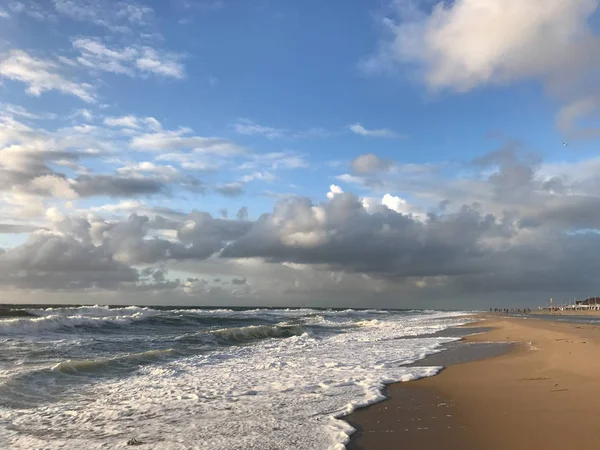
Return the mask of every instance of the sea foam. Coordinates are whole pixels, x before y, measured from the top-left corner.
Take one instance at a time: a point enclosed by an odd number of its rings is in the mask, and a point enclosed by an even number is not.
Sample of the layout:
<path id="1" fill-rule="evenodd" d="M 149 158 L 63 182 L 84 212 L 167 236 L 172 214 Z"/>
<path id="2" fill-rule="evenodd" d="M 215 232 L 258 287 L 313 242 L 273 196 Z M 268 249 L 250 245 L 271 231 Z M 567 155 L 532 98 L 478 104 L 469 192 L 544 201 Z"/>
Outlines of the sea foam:
<path id="1" fill-rule="evenodd" d="M 0 408 L 0 439 L 13 448 L 120 448 L 132 437 L 144 442 L 144 448 L 161 449 L 258 449 L 271 450 L 288 448 L 315 449 L 343 449 L 353 430 L 342 418 L 354 409 L 381 400 L 384 384 L 434 375 L 440 367 L 405 367 L 410 363 L 440 350 L 441 345 L 455 339 L 436 337 L 418 337 L 469 321 L 459 313 L 382 314 L 365 312 L 279 311 L 264 312 L 243 312 L 248 316 L 269 315 L 278 319 L 298 320 L 306 316 L 305 324 L 321 321 L 324 332 L 312 332 L 300 329 L 286 337 L 269 338 L 268 333 L 285 326 L 277 324 L 269 328 L 247 327 L 234 333 L 243 337 L 241 345 L 222 346 L 201 354 L 144 365 L 128 376 L 90 384 L 80 394 L 61 401 L 26 409 Z M 266 332 L 266 336 L 246 342 L 244 337 Z M 233 332 L 222 329 L 216 332 L 224 334 Z M 232 314 L 224 311 L 215 314 Z"/>

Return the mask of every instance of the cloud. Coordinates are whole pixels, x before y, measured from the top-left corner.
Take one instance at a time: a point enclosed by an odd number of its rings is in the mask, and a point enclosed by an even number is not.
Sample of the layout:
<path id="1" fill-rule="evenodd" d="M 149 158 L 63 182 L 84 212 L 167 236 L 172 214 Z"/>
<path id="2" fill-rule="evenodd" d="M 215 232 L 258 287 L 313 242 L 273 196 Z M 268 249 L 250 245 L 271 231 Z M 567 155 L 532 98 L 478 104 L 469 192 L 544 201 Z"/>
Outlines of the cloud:
<path id="1" fill-rule="evenodd" d="M 77 21 L 87 22 L 104 27 L 114 32 L 130 34 L 133 33 L 131 27 L 143 27 L 149 25 L 153 20 L 154 10 L 148 6 L 131 1 L 116 3 L 109 2 L 106 0 L 53 0 L 55 9 L 58 13 Z"/>
<path id="2" fill-rule="evenodd" d="M 279 128 L 261 125 L 251 120 L 243 118 L 240 118 L 233 126 L 235 132 L 240 135 L 261 136 L 270 140 L 279 139 L 304 139 L 327 138 L 339 134 L 339 133 L 316 127 L 303 130 L 292 130 L 285 128 Z"/>
<path id="3" fill-rule="evenodd" d="M 249 212 L 247 207 L 242 207 L 237 211 L 236 215 L 236 219 L 239 221 L 247 221 Z"/>
<path id="4" fill-rule="evenodd" d="M 600 39 L 591 26 L 591 19 L 598 7 L 597 0 L 554 0 L 531 2 L 516 0 L 459 0 L 452 2 L 439 2 L 434 6 L 403 0 L 391 3 L 390 13 L 380 19 L 384 35 L 376 53 L 361 63 L 365 71 L 396 73 L 398 68 L 415 67 L 424 83 L 433 91 L 446 90 L 465 92 L 482 86 L 508 84 L 529 80 L 540 81 L 551 95 L 560 101 L 564 108 L 558 118 L 559 129 L 574 137 L 595 137 L 599 134 L 593 129 L 576 130 L 576 120 L 599 108 L 597 74 L 599 69 Z"/>
<path id="5" fill-rule="evenodd" d="M 244 175 L 241 179 L 241 182 L 246 183 L 258 180 L 267 182 L 271 182 L 275 180 L 276 178 L 274 175 L 267 171 L 263 172 L 255 172 L 251 174 Z"/>
<path id="6" fill-rule="evenodd" d="M 354 171 L 361 174 L 377 172 L 389 169 L 392 165 L 390 161 L 383 160 L 373 153 L 360 155 L 351 162 L 351 166 Z"/>
<path id="7" fill-rule="evenodd" d="M 203 137 L 190 135 L 192 130 L 185 128 L 174 131 L 164 131 L 153 133 L 148 133 L 136 136 L 132 139 L 131 144 L 134 149 L 150 151 L 161 151 L 170 150 L 191 149 L 200 154 L 213 154 L 225 156 L 243 154 L 247 152 L 246 149 L 224 139 L 212 137 Z"/>
<path id="8" fill-rule="evenodd" d="M 370 130 L 365 128 L 365 127 L 358 123 L 352 125 L 348 128 L 355 134 L 368 137 L 385 138 L 398 138 L 402 136 L 395 132 L 391 130 L 387 129 L 374 129 Z"/>
<path id="9" fill-rule="evenodd" d="M 244 192 L 243 188 L 243 184 L 239 183 L 230 183 L 226 184 L 215 186 L 215 191 L 227 197 L 237 197 L 243 194 Z"/>
<path id="10" fill-rule="evenodd" d="M 150 177 L 129 177 L 109 175 L 81 175 L 75 179 L 73 188 L 77 193 L 83 197 L 104 195 L 112 197 L 130 197 L 140 195 L 152 195 L 166 192 L 167 188 L 166 183 L 158 179 Z"/>
<path id="11" fill-rule="evenodd" d="M 359 304 L 366 294 L 381 306 L 397 305 L 398 298 L 450 298 L 460 300 L 485 293 L 487 298 L 510 292 L 512 298 L 524 299 L 544 290 L 600 289 L 596 276 L 600 196 L 600 158 L 567 163 L 546 163 L 519 142 L 507 142 L 497 150 L 470 161 L 421 166 L 385 161 L 373 154 L 361 155 L 352 162 L 352 172 L 337 178 L 346 185 L 331 185 L 321 201 L 281 193 L 273 209 L 257 210 L 258 219 L 249 219 L 247 207 L 232 211 L 230 198 L 210 205 L 220 218 L 201 211 L 177 211 L 195 205 L 184 197 L 191 190 L 231 196 L 240 195 L 245 183 L 285 176 L 281 171 L 308 165 L 303 155 L 288 151 L 268 153 L 236 152 L 236 145 L 225 139 L 200 137 L 188 129 L 166 130 L 142 115 L 96 116 L 90 121 L 68 116 L 71 126 L 55 129 L 56 121 L 48 122 L 49 129 L 36 128 L 44 114 L 0 106 L 0 231 L 3 243 L 12 243 L 0 256 L 0 286 L 4 289 L 42 289 L 94 293 L 118 289 L 119 295 L 169 290 L 169 299 L 180 299 L 199 291 L 233 301 L 236 297 L 267 302 L 306 304 L 310 299 L 326 298 L 330 305 Z M 238 166 L 229 173 L 232 184 L 222 174 L 206 173 L 206 184 L 188 176 L 184 164 Z M 232 279 L 246 280 L 234 293 Z M 131 146 L 138 151 L 127 156 L 122 152 Z M 228 282 L 228 287 L 212 281 L 216 277 Z M 57 260 L 56 268 L 48 269 L 49 259 Z M 358 186 L 361 198 L 350 193 Z"/>
<path id="12" fill-rule="evenodd" d="M 390 38 L 383 42 L 379 53 L 366 63 L 370 69 L 385 69 L 389 64 L 412 62 L 422 65 L 426 83 L 433 88 L 452 88 L 463 92 L 483 84 L 508 82 L 521 79 L 553 76 L 574 70 L 574 65 L 586 64 L 585 59 L 589 57 L 596 39 L 587 21 L 597 8 L 597 2 L 593 0 L 551 0 L 526 4 L 519 0 L 460 0 L 449 4 L 441 1 L 428 12 L 408 8 L 407 2 L 397 2 L 396 15 L 382 19 Z"/>
<path id="13" fill-rule="evenodd" d="M 0 254 L 0 265 L 1 269 L 0 283 L 18 288 L 51 290 L 55 289 L 68 290 L 75 290 L 93 288 L 116 288 L 124 282 L 136 282 L 137 274 L 135 270 L 109 257 L 101 247 L 96 247 L 89 243 L 81 242 L 70 236 L 61 235 L 44 231 L 39 231 L 32 234 L 25 244 Z"/>
<path id="14" fill-rule="evenodd" d="M 3 113 L 9 116 L 16 116 L 28 119 L 37 120 L 48 119 L 52 119 L 56 118 L 56 115 L 51 113 L 46 113 L 40 112 L 34 113 L 18 105 L 4 103 L 0 103 L 0 114 Z"/>
<path id="15" fill-rule="evenodd" d="M 343 194 L 343 192 L 342 188 L 336 185 L 332 184 L 333 185 L 330 185 L 329 191 L 326 195 L 327 198 L 331 200 L 332 199 L 337 195 L 342 194 Z"/>
<path id="16" fill-rule="evenodd" d="M 10 12 L 14 14 L 23 14 L 28 16 L 36 20 L 41 21 L 53 16 L 40 5 L 30 2 L 26 6 L 24 3 L 17 1 L 11 1 L 8 5 Z M 7 18 L 11 15 L 4 11 L 0 11 L 0 18 Z M 4 12 L 4 16 L 1 14 Z"/>
<path id="17" fill-rule="evenodd" d="M 308 163 L 305 159 L 304 155 L 289 151 L 283 152 L 274 152 L 248 155 L 249 160 L 239 166 L 239 170 L 253 170 L 266 168 L 272 170 L 288 170 L 305 168 L 309 167 Z"/>
<path id="18" fill-rule="evenodd" d="M 560 110 L 557 116 L 557 124 L 560 131 L 572 138 L 595 138 L 600 137 L 600 128 L 594 126 L 590 126 L 583 128 L 578 128 L 579 121 L 596 112 L 600 107 L 600 94 L 596 95 L 592 95 L 574 100 Z"/>
<path id="19" fill-rule="evenodd" d="M 159 121 L 152 117 L 139 118 L 133 115 L 126 115 L 128 116 L 114 117 L 108 117 L 104 119 L 103 123 L 106 125 L 111 127 L 122 128 L 136 129 L 147 128 L 152 131 L 160 131 L 162 127 Z"/>
<path id="20" fill-rule="evenodd" d="M 284 137 L 287 130 L 270 127 L 262 126 L 253 122 L 253 121 L 246 119 L 239 119 L 237 123 L 233 126 L 236 133 L 244 135 L 254 135 L 263 136 L 269 139 L 274 139 Z"/>
<path id="21" fill-rule="evenodd" d="M 11 50 L 6 54 L 0 57 L 0 77 L 24 83 L 28 86 L 26 92 L 31 95 L 38 96 L 47 91 L 55 90 L 65 94 L 75 96 L 89 103 L 96 101 L 92 85 L 84 83 L 76 83 L 65 78 L 59 73 L 60 68 L 58 64 L 49 60 L 37 59 L 26 52 L 21 50 Z"/>
<path id="22" fill-rule="evenodd" d="M 115 47 L 109 48 L 100 39 L 86 38 L 78 38 L 73 41 L 73 47 L 81 54 L 75 59 L 79 64 L 91 70 L 97 70 L 130 76 L 144 76 L 149 74 L 169 78 L 180 79 L 185 76 L 185 68 L 179 61 L 180 55 L 146 46 L 135 45 L 119 48 Z"/>

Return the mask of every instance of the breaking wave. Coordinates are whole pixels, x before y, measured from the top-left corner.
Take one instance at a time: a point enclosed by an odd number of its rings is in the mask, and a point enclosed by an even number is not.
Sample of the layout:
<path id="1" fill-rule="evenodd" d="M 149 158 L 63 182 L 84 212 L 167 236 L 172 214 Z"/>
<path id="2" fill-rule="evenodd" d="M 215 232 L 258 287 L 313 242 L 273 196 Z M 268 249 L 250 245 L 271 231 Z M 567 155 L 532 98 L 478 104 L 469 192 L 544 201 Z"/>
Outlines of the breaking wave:
<path id="1" fill-rule="evenodd" d="M 156 314 L 158 311 L 150 310 L 145 311 L 141 311 L 128 315 L 120 315 L 100 317 L 94 317 L 79 315 L 68 316 L 56 314 L 48 315 L 41 317 L 0 320 L 0 334 L 8 335 L 17 334 L 37 334 L 49 332 L 72 332 L 78 329 L 83 329 L 88 328 L 97 329 L 107 326 L 119 326 L 128 325 L 134 322 L 143 320 Z"/>

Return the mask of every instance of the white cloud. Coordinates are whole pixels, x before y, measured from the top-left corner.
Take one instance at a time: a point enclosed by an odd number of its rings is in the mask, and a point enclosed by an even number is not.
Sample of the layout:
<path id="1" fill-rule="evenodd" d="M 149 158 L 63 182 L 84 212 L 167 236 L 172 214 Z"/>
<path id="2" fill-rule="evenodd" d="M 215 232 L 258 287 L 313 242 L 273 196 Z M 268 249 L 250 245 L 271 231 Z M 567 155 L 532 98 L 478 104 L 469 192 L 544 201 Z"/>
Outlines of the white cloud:
<path id="1" fill-rule="evenodd" d="M 94 115 L 90 110 L 86 109 L 79 109 L 74 113 L 73 117 L 75 117 L 79 116 L 88 121 L 90 121 L 94 119 Z"/>
<path id="2" fill-rule="evenodd" d="M 260 125 L 250 120 L 246 119 L 239 119 L 237 123 L 234 126 L 235 132 L 239 134 L 246 135 L 257 135 L 266 137 L 268 139 L 273 139 L 280 138 L 284 136 L 287 130 L 270 127 Z"/>
<path id="3" fill-rule="evenodd" d="M 178 62 L 179 56 L 171 53 L 159 51 L 149 47 L 142 47 L 140 56 L 135 61 L 137 68 L 143 72 L 152 73 L 156 75 L 178 79 L 185 77 L 185 70 L 183 65 Z"/>
<path id="4" fill-rule="evenodd" d="M 361 185 L 365 184 L 365 179 L 361 177 L 355 176 L 348 174 L 342 174 L 335 177 L 340 181 L 345 182 L 350 184 L 354 184 Z"/>
<path id="5" fill-rule="evenodd" d="M 139 4 L 132 1 L 115 3 L 104 0 L 54 0 L 54 6 L 57 12 L 77 21 L 89 22 L 99 26 L 105 27 L 111 31 L 132 34 L 131 26 L 140 27 L 147 26 L 152 21 L 154 10 L 148 6 Z"/>
<path id="6" fill-rule="evenodd" d="M 332 199 L 337 195 L 341 194 L 344 192 L 341 187 L 333 184 L 331 186 L 330 184 L 329 192 L 326 194 L 327 198 L 331 200 Z"/>
<path id="7" fill-rule="evenodd" d="M 402 136 L 395 132 L 391 130 L 387 129 L 370 129 L 372 130 L 367 129 L 359 123 L 355 123 L 357 124 L 350 125 L 349 128 L 353 133 L 363 136 L 371 137 L 384 138 L 397 138 Z"/>
<path id="8" fill-rule="evenodd" d="M 265 171 L 267 172 L 254 172 L 254 173 L 243 176 L 241 179 L 242 182 L 246 183 L 257 180 L 269 182 L 273 181 L 277 178 L 274 175 L 269 172 Z"/>
<path id="9" fill-rule="evenodd" d="M 0 18 L 9 18 L 10 16 L 10 14 L 4 10 L 2 9 L 0 9 Z"/>
<path id="10" fill-rule="evenodd" d="M 116 117 L 108 117 L 103 120 L 104 124 L 111 127 L 128 128 L 132 128 L 137 129 L 141 127 L 138 122 L 138 118 L 132 115 Z"/>
<path id="11" fill-rule="evenodd" d="M 597 137 L 600 133 L 596 128 L 577 129 L 577 122 L 599 109 L 597 74 L 600 67 L 600 39 L 591 26 L 591 20 L 599 5 L 598 0 L 458 0 L 451 2 L 439 2 L 433 8 L 426 10 L 426 6 L 407 0 L 396 0 L 391 3 L 393 13 L 382 19 L 381 24 L 385 34 L 376 53 L 361 64 L 369 72 L 395 72 L 397 68 L 410 64 L 416 66 L 425 84 L 432 90 L 446 89 L 463 92 L 482 86 L 514 83 L 526 80 L 535 80 L 541 82 L 549 94 L 564 105 L 557 119 L 559 129 L 573 137 Z"/>
<path id="12" fill-rule="evenodd" d="M 304 156 L 290 151 L 286 151 L 284 152 L 271 152 L 267 153 L 250 155 L 250 160 L 242 164 L 238 168 L 241 170 L 253 170 L 261 168 L 268 168 L 272 170 L 289 169 L 294 169 L 307 168 L 308 164 L 305 159 Z"/>
<path id="13" fill-rule="evenodd" d="M 145 161 L 143 162 L 133 163 L 117 169 L 117 172 L 122 175 L 131 177 L 142 176 L 145 174 L 151 174 L 159 176 L 166 182 L 172 181 L 179 176 L 179 172 L 172 165 L 166 165 L 156 164 L 152 162 Z"/>
<path id="14" fill-rule="evenodd" d="M 147 133 L 133 138 L 131 142 L 132 147 L 139 150 L 146 150 L 157 151 L 183 149 L 191 149 L 200 154 L 216 154 L 225 156 L 229 155 L 244 154 L 247 150 L 227 140 L 213 137 L 205 137 L 190 135 L 191 129 L 183 128 L 175 131 L 164 131 L 153 133 Z"/>
<path id="15" fill-rule="evenodd" d="M 44 20 L 47 18 L 52 17 L 50 13 L 42 8 L 42 5 L 29 2 L 26 6 L 24 3 L 16 1 L 11 1 L 8 5 L 8 7 L 13 14 L 24 14 L 39 21 Z M 2 11 L 0 11 L 0 17 L 2 17 Z"/>
<path id="16" fill-rule="evenodd" d="M 66 94 L 75 96 L 87 102 L 94 102 L 95 98 L 92 86 L 85 83 L 76 83 L 68 80 L 62 76 L 59 72 L 60 67 L 55 63 L 48 60 L 38 59 L 21 50 L 12 50 L 7 54 L 0 58 L 0 76 L 9 79 L 21 82 L 28 86 L 26 92 L 31 95 L 38 96 L 47 91 L 55 90 Z"/>
<path id="17" fill-rule="evenodd" d="M 61 177 L 54 175 L 45 175 L 33 179 L 29 187 L 34 191 L 54 197 L 62 199 L 68 199 L 72 200 L 78 198 L 78 195 L 73 188 L 69 181 Z"/>
<path id="18" fill-rule="evenodd" d="M 52 119 L 56 117 L 56 115 L 52 113 L 45 113 L 41 112 L 33 113 L 26 109 L 21 106 L 17 105 L 4 103 L 0 103 L 0 113 L 4 113 L 13 116 L 17 116 L 29 119 L 37 120 L 44 119 Z"/>
<path id="19" fill-rule="evenodd" d="M 151 74 L 157 76 L 180 79 L 185 76 L 185 68 L 179 61 L 180 55 L 146 46 L 135 45 L 119 48 L 115 47 L 110 48 L 98 39 L 88 38 L 78 38 L 73 41 L 73 47 L 81 53 L 77 58 L 78 63 L 92 70 L 100 70 L 117 74 L 127 75 L 132 77 Z"/>
<path id="20" fill-rule="evenodd" d="M 440 2 L 428 14 L 407 9 L 407 2 L 398 2 L 397 17 L 386 17 L 382 22 L 390 37 L 382 43 L 381 51 L 365 63 L 368 70 L 385 70 L 397 63 L 414 62 L 423 66 L 425 82 L 432 88 L 451 88 L 464 92 L 482 84 L 508 82 L 527 78 L 550 77 L 571 73 L 574 77 L 578 66 L 590 64 L 589 58 L 599 54 L 597 41 L 588 24 L 588 20 L 598 6 L 597 0 L 550 0 L 525 2 L 521 0 L 458 0 L 452 3 Z"/>
<path id="21" fill-rule="evenodd" d="M 222 167 L 225 163 L 223 159 L 215 158 L 212 154 L 210 157 L 207 155 L 201 155 L 193 153 L 162 153 L 155 159 L 159 161 L 173 161 L 178 163 L 183 169 L 188 170 L 210 172 L 215 171 Z"/>
<path id="22" fill-rule="evenodd" d="M 115 128 L 122 128 L 132 130 L 137 130 L 146 129 L 150 131 L 155 131 L 157 132 L 162 130 L 162 126 L 160 122 L 153 117 L 139 117 L 131 114 L 123 116 L 115 116 L 105 117 L 103 121 L 104 125 Z"/>
<path id="23" fill-rule="evenodd" d="M 127 116 L 113 117 L 106 117 L 103 122 L 107 126 L 118 128 L 122 128 L 138 130 L 143 128 L 147 128 L 151 131 L 160 131 L 162 127 L 159 121 L 152 117 L 141 118 L 133 115 L 125 115 Z"/>

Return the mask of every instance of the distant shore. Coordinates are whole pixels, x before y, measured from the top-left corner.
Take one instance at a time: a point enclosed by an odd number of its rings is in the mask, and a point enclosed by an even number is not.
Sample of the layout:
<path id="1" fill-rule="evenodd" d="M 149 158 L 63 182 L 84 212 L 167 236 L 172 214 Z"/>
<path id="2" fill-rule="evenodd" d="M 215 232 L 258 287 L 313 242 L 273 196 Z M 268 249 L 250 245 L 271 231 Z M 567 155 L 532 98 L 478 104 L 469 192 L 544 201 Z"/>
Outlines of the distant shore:
<path id="1" fill-rule="evenodd" d="M 408 383 L 398 383 L 388 387 L 388 400 L 356 412 L 347 418 L 358 430 L 347 447 L 351 450 L 382 450 L 401 446 L 414 450 L 441 448 L 449 450 L 559 449 L 572 448 L 587 450 L 600 449 L 600 437 L 592 431 L 597 427 L 597 406 L 600 399 L 600 360 L 596 357 L 600 351 L 600 328 L 594 325 L 538 320 L 534 318 L 515 318 L 493 314 L 481 316 L 482 321 L 474 325 L 493 327 L 492 331 L 468 337 L 465 342 L 520 342 L 512 350 L 500 356 L 451 366 L 436 376 Z"/>

